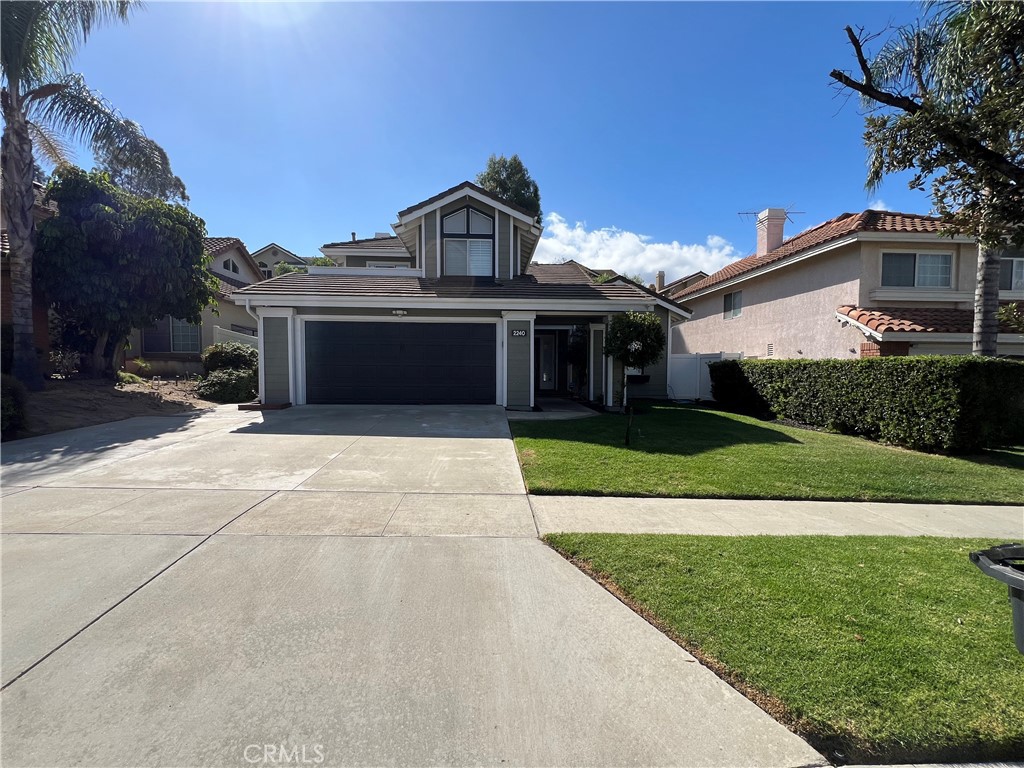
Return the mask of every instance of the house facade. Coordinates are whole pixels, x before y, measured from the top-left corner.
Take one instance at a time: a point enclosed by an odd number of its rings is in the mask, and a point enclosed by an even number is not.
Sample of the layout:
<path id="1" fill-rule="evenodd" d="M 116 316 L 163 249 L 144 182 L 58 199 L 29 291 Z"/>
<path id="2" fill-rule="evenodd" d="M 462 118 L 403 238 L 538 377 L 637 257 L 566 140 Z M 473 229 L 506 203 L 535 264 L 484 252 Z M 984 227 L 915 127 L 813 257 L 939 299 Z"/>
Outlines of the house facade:
<path id="1" fill-rule="evenodd" d="M 308 264 L 306 260 L 276 243 L 272 242 L 250 254 L 259 269 L 263 279 L 268 279 L 274 276 L 277 266 L 282 263 L 303 268 Z"/>
<path id="2" fill-rule="evenodd" d="M 129 337 L 129 350 L 126 356 L 126 365 L 130 371 L 138 367 L 134 362 L 141 357 L 148 365 L 150 374 L 165 376 L 180 376 L 202 373 L 201 351 L 214 343 L 232 341 L 256 345 L 258 324 L 255 318 L 230 299 L 235 291 L 264 279 L 263 272 L 240 239 L 231 237 L 204 238 L 204 247 L 211 258 L 209 269 L 218 280 L 217 306 L 203 309 L 201 323 L 195 325 L 169 316 L 160 319 L 149 328 L 134 330 Z"/>
<path id="3" fill-rule="evenodd" d="M 399 212 L 393 236 L 358 239 L 327 244 L 321 250 L 341 266 L 310 268 L 308 274 L 288 274 L 237 290 L 230 299 L 259 318 L 260 398 L 264 404 L 391 403 L 494 403 L 512 409 L 532 409 L 541 398 L 573 394 L 598 402 L 613 402 L 622 371 L 602 351 L 610 317 L 625 311 L 655 312 L 668 332 L 690 312 L 673 300 L 619 278 L 600 281 L 596 272 L 574 262 L 552 265 L 531 263 L 542 231 L 534 216 L 467 181 Z M 630 387 L 630 396 L 667 397 L 668 368 L 664 361 L 646 372 L 648 382 Z"/>
<path id="4" fill-rule="evenodd" d="M 666 294 L 693 310 L 692 320 L 673 329 L 671 344 L 673 354 L 723 352 L 740 353 L 749 358 L 847 358 L 916 354 L 968 354 L 971 350 L 978 247 L 971 238 L 945 235 L 937 217 L 870 210 L 857 214 L 846 213 L 788 239 L 784 238 L 785 210 L 770 208 L 757 216 L 758 252 L 682 288 L 667 286 Z M 1006 250 L 1002 263 L 1000 301 L 1024 301 L 1024 254 Z M 1003 329 L 997 340 L 1000 355 L 1024 356 L 1024 336 Z"/>

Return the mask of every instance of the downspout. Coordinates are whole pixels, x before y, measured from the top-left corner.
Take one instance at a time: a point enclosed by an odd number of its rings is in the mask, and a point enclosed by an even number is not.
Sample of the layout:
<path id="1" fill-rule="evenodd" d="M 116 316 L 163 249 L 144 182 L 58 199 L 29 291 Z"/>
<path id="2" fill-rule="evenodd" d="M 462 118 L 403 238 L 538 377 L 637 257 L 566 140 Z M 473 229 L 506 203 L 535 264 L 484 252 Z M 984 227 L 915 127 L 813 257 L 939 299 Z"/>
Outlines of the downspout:
<path id="1" fill-rule="evenodd" d="M 258 398 L 261 404 L 264 402 L 263 384 L 263 376 L 262 374 L 264 362 L 263 358 L 262 337 L 260 326 L 260 317 L 251 309 L 251 300 L 246 296 L 245 305 L 245 310 L 253 317 L 257 324 L 257 349 L 259 353 L 257 378 Z"/>

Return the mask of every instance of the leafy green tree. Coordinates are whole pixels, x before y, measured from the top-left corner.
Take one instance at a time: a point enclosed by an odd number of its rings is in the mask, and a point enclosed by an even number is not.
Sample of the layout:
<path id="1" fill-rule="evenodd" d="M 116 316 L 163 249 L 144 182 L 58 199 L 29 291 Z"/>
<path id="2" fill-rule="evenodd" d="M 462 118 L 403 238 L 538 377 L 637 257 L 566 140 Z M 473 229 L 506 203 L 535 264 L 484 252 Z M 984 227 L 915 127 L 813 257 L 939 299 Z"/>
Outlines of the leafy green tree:
<path id="1" fill-rule="evenodd" d="M 68 162 L 69 141 L 102 141 L 105 145 L 116 146 L 126 156 L 151 159 L 159 154 L 159 146 L 143 134 L 137 124 L 124 119 L 111 105 L 87 87 L 83 78 L 70 70 L 78 51 L 95 27 L 108 22 L 125 21 L 138 0 L 93 0 L 89 2 L 54 0 L 6 0 L 0 4 L 0 62 L 3 68 L 0 101 L 4 122 L 0 151 L 3 183 L 3 209 L 10 246 L 11 305 L 13 331 L 13 373 L 30 388 L 41 389 L 42 381 L 33 342 L 32 295 L 35 234 L 33 218 L 35 151 L 58 167 Z"/>
<path id="2" fill-rule="evenodd" d="M 873 37 L 845 28 L 860 71 L 860 80 L 836 68 L 830 75 L 839 86 L 859 93 L 867 112 L 864 139 L 869 151 L 868 188 L 875 188 L 887 174 L 911 170 L 910 188 L 923 190 L 928 183 L 931 200 L 953 234 L 969 234 L 977 239 L 979 247 L 973 345 L 975 355 L 996 354 L 999 265 L 1007 241 L 1024 245 L 1024 10 L 1024 3 L 989 0 L 925 3 L 924 18 L 917 24 L 897 29 L 872 58 L 864 50 Z"/>
<path id="3" fill-rule="evenodd" d="M 614 315 L 609 326 L 605 342 L 604 354 L 620 362 L 623 370 L 622 391 L 622 405 L 626 409 L 628 401 L 628 378 L 626 371 L 630 368 L 643 370 L 661 360 L 665 353 L 666 335 L 660 319 L 656 314 L 647 312 L 628 312 Z M 625 445 L 629 445 L 633 414 L 630 408 L 626 430 Z"/>
<path id="4" fill-rule="evenodd" d="M 489 157 L 486 169 L 477 176 L 477 184 L 508 202 L 512 203 L 534 214 L 539 221 L 542 217 L 541 200 L 538 184 L 533 179 L 517 153 L 509 157 L 492 155 Z"/>
<path id="5" fill-rule="evenodd" d="M 166 315 L 199 324 L 202 310 L 215 302 L 217 281 L 207 268 L 210 260 L 203 247 L 205 223 L 182 206 L 133 196 L 114 186 L 104 174 L 66 167 L 57 170 L 46 197 L 58 204 L 58 214 L 40 224 L 36 263 L 38 281 L 60 316 L 77 324 L 94 339 L 93 372 L 113 375 L 131 329 L 147 327 Z"/>
<path id="6" fill-rule="evenodd" d="M 332 267 L 337 266 L 336 262 L 328 257 L 324 256 L 320 256 L 308 260 L 308 266 L 306 266 L 297 265 L 284 262 L 279 262 L 275 267 L 275 276 L 297 273 L 307 273 L 309 266 L 324 267 Z"/>
<path id="7" fill-rule="evenodd" d="M 153 152 L 141 155 L 128 151 L 118 143 L 110 141 L 108 136 L 97 136 L 92 143 L 92 149 L 97 169 L 107 174 L 115 185 L 138 197 L 155 198 L 169 202 L 187 203 L 189 199 L 184 183 L 171 169 L 169 157 L 161 148 L 155 147 Z M 143 133 L 141 126 L 137 126 L 138 133 Z"/>

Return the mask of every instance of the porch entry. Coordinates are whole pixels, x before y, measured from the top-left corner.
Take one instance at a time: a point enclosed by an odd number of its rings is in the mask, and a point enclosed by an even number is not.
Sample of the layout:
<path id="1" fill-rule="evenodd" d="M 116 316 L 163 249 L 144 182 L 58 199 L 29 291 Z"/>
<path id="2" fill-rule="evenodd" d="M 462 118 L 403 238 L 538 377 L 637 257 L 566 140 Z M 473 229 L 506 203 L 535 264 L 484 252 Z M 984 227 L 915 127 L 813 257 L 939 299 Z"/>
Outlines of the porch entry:
<path id="1" fill-rule="evenodd" d="M 587 323 L 592 321 L 588 318 L 575 323 L 576 317 L 569 321 L 537 323 L 534 328 L 534 364 L 533 379 L 536 398 L 587 396 L 587 372 L 590 337 Z"/>

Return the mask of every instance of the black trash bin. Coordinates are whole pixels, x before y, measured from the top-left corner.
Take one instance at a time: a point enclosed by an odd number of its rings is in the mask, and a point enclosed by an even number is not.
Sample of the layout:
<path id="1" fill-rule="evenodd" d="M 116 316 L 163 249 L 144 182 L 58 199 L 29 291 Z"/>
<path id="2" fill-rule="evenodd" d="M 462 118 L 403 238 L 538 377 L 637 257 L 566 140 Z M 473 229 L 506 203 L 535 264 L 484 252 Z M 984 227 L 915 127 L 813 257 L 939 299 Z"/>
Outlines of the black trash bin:
<path id="1" fill-rule="evenodd" d="M 969 556 L 972 562 L 985 574 L 1006 584 L 1008 588 L 1011 607 L 1015 643 L 1019 653 L 1024 654 L 1024 544 L 1010 543 L 993 547 L 986 550 L 971 552 Z"/>

